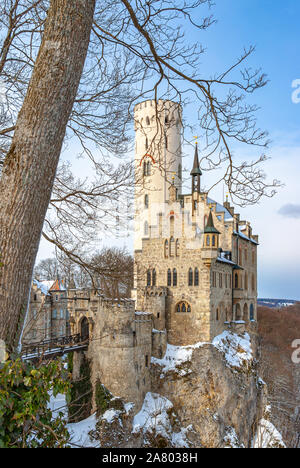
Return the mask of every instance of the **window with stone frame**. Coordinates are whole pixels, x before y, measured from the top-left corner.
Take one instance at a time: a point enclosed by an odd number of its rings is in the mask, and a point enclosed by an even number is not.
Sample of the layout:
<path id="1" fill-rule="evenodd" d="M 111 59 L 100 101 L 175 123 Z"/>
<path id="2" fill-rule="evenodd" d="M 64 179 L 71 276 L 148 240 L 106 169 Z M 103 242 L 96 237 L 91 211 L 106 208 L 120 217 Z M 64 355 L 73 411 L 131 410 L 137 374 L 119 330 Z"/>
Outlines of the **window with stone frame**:
<path id="1" fill-rule="evenodd" d="M 184 301 L 181 301 L 176 305 L 175 309 L 177 313 L 191 313 L 191 308 L 190 304 Z"/>
<path id="2" fill-rule="evenodd" d="M 194 269 L 190 268 L 188 274 L 188 284 L 189 286 L 193 286 L 193 270 Z"/>
<path id="3" fill-rule="evenodd" d="M 194 273 L 194 286 L 199 286 L 199 270 L 196 266 Z"/>
<path id="4" fill-rule="evenodd" d="M 167 276 L 167 285 L 170 286 L 172 285 L 172 274 L 171 269 L 168 269 Z"/>
<path id="5" fill-rule="evenodd" d="M 177 271 L 175 267 L 173 270 L 173 286 L 176 287 L 177 285 Z"/>
<path id="6" fill-rule="evenodd" d="M 156 286 L 156 271 L 154 268 L 152 271 L 152 286 Z"/>

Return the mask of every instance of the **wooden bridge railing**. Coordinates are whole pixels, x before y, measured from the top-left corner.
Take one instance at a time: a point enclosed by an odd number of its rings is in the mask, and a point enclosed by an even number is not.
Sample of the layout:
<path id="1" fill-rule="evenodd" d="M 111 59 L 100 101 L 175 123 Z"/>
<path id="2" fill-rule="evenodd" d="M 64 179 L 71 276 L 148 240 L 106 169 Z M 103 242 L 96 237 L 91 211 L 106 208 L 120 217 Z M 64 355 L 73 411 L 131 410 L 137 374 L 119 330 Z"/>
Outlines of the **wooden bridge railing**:
<path id="1" fill-rule="evenodd" d="M 83 347 L 88 345 L 89 339 L 88 335 L 84 336 L 80 334 L 75 334 L 54 338 L 49 340 L 45 340 L 41 342 L 35 344 L 27 345 L 23 346 L 21 352 L 22 358 L 28 358 L 32 355 L 34 357 L 46 356 L 46 355 L 58 353 L 71 351 L 73 347 L 79 346 L 81 345 Z"/>

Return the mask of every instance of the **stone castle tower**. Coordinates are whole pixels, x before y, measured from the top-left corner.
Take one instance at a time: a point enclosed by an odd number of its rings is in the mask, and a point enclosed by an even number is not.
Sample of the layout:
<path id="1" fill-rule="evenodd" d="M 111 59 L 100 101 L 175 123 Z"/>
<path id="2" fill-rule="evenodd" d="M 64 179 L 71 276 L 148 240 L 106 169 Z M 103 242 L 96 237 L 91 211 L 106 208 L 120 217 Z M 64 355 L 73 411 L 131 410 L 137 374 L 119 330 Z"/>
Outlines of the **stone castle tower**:
<path id="1" fill-rule="evenodd" d="M 193 166 L 191 172 L 191 192 L 182 195 L 181 107 L 172 101 L 143 101 L 135 107 L 136 152 L 135 156 L 136 174 L 135 201 L 135 282 L 133 294 L 137 310 L 152 312 L 156 329 L 161 330 L 166 329 L 168 343 L 179 345 L 187 345 L 202 341 L 210 341 L 231 324 L 238 326 L 246 324 L 251 329 L 255 330 L 257 303 L 257 253 L 258 237 L 254 236 L 249 222 L 242 221 L 227 201 L 222 205 L 209 198 L 207 193 L 201 190 L 201 170 L 199 164 L 198 148 L 196 143 Z"/>

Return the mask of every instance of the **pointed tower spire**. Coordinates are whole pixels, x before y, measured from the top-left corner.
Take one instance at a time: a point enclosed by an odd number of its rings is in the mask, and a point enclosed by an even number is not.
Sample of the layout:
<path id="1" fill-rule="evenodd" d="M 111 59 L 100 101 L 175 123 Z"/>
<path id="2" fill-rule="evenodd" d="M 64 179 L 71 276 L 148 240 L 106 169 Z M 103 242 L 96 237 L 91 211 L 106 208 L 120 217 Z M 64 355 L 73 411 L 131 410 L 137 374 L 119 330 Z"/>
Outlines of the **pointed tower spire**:
<path id="1" fill-rule="evenodd" d="M 195 148 L 194 161 L 192 170 L 190 174 L 192 177 L 192 193 L 196 192 L 200 193 L 200 177 L 202 174 L 202 172 L 199 165 L 198 148 L 198 144 L 196 141 Z"/>
<path id="2" fill-rule="evenodd" d="M 211 209 L 210 211 L 207 223 L 204 229 L 204 246 L 206 249 L 210 249 L 217 250 L 219 246 L 219 238 L 220 232 L 215 228 L 213 220 L 212 211 Z"/>
<path id="3" fill-rule="evenodd" d="M 207 223 L 204 230 L 204 233 L 211 233 L 220 234 L 220 232 L 215 228 L 212 215 L 212 210 L 210 210 L 210 211 Z"/>

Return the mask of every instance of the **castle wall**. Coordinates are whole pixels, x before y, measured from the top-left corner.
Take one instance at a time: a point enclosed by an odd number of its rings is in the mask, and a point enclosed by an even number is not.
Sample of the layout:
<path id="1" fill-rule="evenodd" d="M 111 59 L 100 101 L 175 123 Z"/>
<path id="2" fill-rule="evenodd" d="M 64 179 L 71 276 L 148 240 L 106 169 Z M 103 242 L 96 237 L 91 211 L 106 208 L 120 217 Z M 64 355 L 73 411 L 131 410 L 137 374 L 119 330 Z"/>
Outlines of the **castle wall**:
<path id="1" fill-rule="evenodd" d="M 145 395 L 150 389 L 150 381 L 149 372 L 151 356 L 151 338 L 152 322 L 151 315 L 143 313 L 135 314 L 133 301 L 123 301 L 119 304 L 115 302 L 101 300 L 98 307 L 93 338 L 89 346 L 89 355 L 92 365 L 92 382 L 95 389 L 98 380 L 116 396 L 120 397 L 129 402 L 135 402 L 137 412 L 142 404 Z"/>

